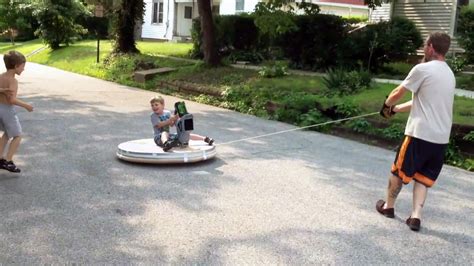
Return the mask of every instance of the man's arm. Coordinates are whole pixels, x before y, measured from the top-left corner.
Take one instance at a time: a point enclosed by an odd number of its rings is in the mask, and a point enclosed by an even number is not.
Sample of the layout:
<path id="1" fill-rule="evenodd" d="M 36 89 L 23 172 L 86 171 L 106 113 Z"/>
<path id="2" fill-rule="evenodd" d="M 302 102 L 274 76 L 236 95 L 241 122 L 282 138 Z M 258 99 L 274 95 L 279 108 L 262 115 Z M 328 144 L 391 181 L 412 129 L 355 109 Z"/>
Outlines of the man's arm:
<path id="1" fill-rule="evenodd" d="M 401 85 L 400 85 L 392 91 L 386 100 L 385 103 L 387 106 L 392 106 L 402 99 L 405 94 L 408 90 L 404 87 Z M 395 109 L 394 111 L 396 112 Z"/>
<path id="2" fill-rule="evenodd" d="M 402 104 L 397 105 L 393 107 L 393 111 L 397 113 L 404 112 L 409 112 L 411 110 L 412 104 L 412 100 L 409 101 Z"/>

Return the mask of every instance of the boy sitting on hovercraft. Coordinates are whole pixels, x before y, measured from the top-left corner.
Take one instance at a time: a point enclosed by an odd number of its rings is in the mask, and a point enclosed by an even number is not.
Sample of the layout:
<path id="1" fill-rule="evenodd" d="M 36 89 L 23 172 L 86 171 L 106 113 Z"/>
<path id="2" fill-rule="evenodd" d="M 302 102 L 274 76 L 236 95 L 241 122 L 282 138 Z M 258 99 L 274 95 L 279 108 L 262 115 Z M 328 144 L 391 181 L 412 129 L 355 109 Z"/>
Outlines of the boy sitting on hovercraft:
<path id="1" fill-rule="evenodd" d="M 154 140 L 157 145 L 163 148 L 163 151 L 167 152 L 174 147 L 183 146 L 187 146 L 190 139 L 193 140 L 200 140 L 212 145 L 214 141 L 212 138 L 190 133 L 193 128 L 193 116 L 187 112 L 186 107 L 184 102 L 179 102 L 175 103 L 175 112 L 173 116 L 169 110 L 164 109 L 165 105 L 164 99 L 160 96 L 156 96 L 151 99 L 150 102 L 152 110 L 151 121 L 154 131 Z M 177 133 L 170 134 L 170 127 L 175 126 Z"/>

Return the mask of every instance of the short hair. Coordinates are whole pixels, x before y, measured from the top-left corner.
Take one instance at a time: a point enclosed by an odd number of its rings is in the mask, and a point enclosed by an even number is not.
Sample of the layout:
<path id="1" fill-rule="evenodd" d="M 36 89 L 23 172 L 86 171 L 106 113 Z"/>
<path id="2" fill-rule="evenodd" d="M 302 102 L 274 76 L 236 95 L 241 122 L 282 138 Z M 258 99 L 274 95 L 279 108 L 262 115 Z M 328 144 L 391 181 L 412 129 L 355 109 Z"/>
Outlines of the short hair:
<path id="1" fill-rule="evenodd" d="M 151 97 L 150 104 L 156 103 L 157 102 L 162 104 L 163 106 L 164 102 L 164 98 L 161 96 L 156 96 L 152 98 Z"/>
<path id="2" fill-rule="evenodd" d="M 445 33 L 441 32 L 434 32 L 429 35 L 429 36 L 427 40 L 427 45 L 431 44 L 435 51 L 435 52 L 444 56 L 445 56 L 449 49 L 451 41 L 451 39 L 449 35 Z"/>
<path id="3" fill-rule="evenodd" d="M 26 62 L 26 59 L 24 55 L 19 52 L 13 50 L 6 53 L 3 58 L 5 65 L 6 68 L 9 69 L 13 69 L 22 64 Z"/>

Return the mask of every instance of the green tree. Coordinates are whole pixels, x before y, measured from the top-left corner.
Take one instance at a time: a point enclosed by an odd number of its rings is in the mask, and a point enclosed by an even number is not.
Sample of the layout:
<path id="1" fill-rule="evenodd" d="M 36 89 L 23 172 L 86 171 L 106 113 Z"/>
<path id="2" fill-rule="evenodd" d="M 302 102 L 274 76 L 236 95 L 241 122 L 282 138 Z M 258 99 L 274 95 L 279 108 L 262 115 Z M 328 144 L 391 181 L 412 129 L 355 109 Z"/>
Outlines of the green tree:
<path id="1" fill-rule="evenodd" d="M 18 32 L 24 29 L 30 28 L 30 25 L 26 19 L 27 13 L 31 13 L 31 8 L 29 0 L 0 0 L 0 34 L 4 33 L 8 35 L 13 46 L 15 43 L 15 38 Z"/>
<path id="2" fill-rule="evenodd" d="M 466 52 L 465 54 L 467 59 L 470 63 L 474 62 L 474 8 L 469 6 L 463 8 L 459 17 L 457 32 L 458 38 L 460 45 L 464 48 Z"/>
<path id="3" fill-rule="evenodd" d="M 36 0 L 35 9 L 34 13 L 40 25 L 36 33 L 39 36 L 53 49 L 58 49 L 61 44 L 70 45 L 74 39 L 87 32 L 82 26 L 76 23 L 76 18 L 82 15 L 91 15 L 80 0 Z"/>

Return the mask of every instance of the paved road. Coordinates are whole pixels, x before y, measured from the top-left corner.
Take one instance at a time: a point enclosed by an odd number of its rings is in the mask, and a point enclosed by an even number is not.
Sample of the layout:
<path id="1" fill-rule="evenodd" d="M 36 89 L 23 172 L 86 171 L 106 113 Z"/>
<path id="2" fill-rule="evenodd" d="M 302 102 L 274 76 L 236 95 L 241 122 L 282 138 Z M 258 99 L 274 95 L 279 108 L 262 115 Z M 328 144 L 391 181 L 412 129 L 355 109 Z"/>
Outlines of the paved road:
<path id="1" fill-rule="evenodd" d="M 385 194 L 387 176 L 394 152 L 314 132 L 299 132 L 232 145 L 218 147 L 218 159 L 193 165 L 173 166 L 136 165 L 119 161 L 115 157 L 116 145 L 124 141 L 151 136 L 148 99 L 155 94 L 34 64 L 28 64 L 26 71 L 20 79 L 21 97 L 35 106 L 33 114 L 18 109 L 25 133 L 23 145 L 16 160 L 23 171 L 20 176 L 0 171 L 0 262 L 11 264 L 76 263 L 89 264 L 94 263 L 251 264 L 457 264 L 472 264 L 474 245 L 474 177 L 472 173 L 446 166 L 428 198 L 421 233 L 412 233 L 403 222 L 409 213 L 411 202 L 411 185 L 401 192 L 395 219 L 386 219 L 374 211 L 375 202 Z M 245 137 L 288 129 L 292 126 L 200 104 L 188 102 L 188 107 L 195 115 L 197 133 L 210 135 L 221 143 Z M 165 97 L 170 105 L 176 98 Z"/>

